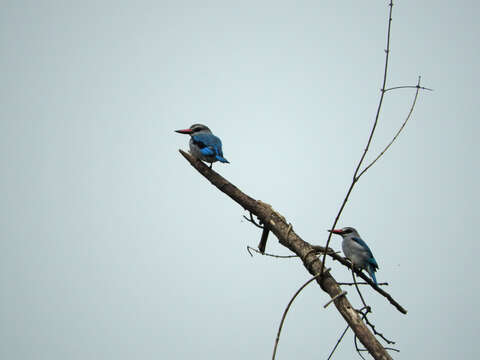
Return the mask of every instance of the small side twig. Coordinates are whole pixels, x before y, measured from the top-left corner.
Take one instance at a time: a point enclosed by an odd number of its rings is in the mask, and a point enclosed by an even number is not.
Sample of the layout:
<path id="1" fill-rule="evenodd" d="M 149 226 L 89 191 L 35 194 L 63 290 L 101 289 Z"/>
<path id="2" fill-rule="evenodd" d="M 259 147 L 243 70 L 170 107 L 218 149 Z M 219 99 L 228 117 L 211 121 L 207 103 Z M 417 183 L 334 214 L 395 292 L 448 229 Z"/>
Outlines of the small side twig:
<path id="1" fill-rule="evenodd" d="M 361 355 L 361 351 L 365 351 L 367 349 L 359 349 L 357 341 L 357 336 L 358 335 L 354 334 L 354 343 L 357 353 L 361 358 L 365 360 L 365 358 Z M 364 308 L 360 309 L 359 312 L 362 313 L 362 319 L 363 321 L 366 317 L 368 313 L 371 310 L 370 307 L 369 307 L 364 304 Z M 363 314 L 362 310 L 366 310 L 365 314 L 364 312 Z M 362 300 L 363 302 L 363 297 Z"/>
<path id="2" fill-rule="evenodd" d="M 299 256 L 297 255 L 279 255 L 268 253 L 264 253 L 262 254 L 258 249 L 248 246 L 247 245 L 247 250 L 252 257 L 253 257 L 252 251 L 253 252 L 266 256 L 277 258 L 295 258 Z"/>
<path id="3" fill-rule="evenodd" d="M 403 89 L 414 89 L 416 88 L 422 90 L 430 91 L 434 91 L 433 89 L 421 86 L 417 85 L 397 86 L 395 87 L 388 88 L 384 90 L 385 92 L 394 90 Z"/>
<path id="4" fill-rule="evenodd" d="M 362 320 L 364 320 L 371 329 L 373 333 L 381 338 L 388 344 L 395 344 L 395 341 L 390 340 L 386 338 L 383 334 L 383 333 L 378 332 L 373 324 L 369 321 L 368 316 L 367 316 L 370 311 L 371 313 L 371 308 L 364 303 L 364 308 L 360 309 L 359 311 L 362 315 Z M 356 342 L 356 334 L 354 339 L 357 352 L 364 351 L 366 351 L 366 349 L 358 349 Z M 394 348 L 390 348 L 384 347 L 385 349 L 394 351 L 399 352 L 401 351 L 399 350 Z M 362 297 L 362 301 L 363 303 L 363 299 Z M 362 311 L 365 310 L 365 312 Z"/>
<path id="5" fill-rule="evenodd" d="M 390 340 L 386 338 L 383 334 L 377 331 L 376 331 L 375 327 L 376 326 L 371 323 L 366 315 L 365 313 L 364 319 L 366 322 L 370 327 L 374 333 L 376 335 L 380 337 L 388 344 L 395 344 L 395 341 Z M 400 351 L 396 349 L 395 349 L 393 350 Z"/>
<path id="6" fill-rule="evenodd" d="M 387 35 L 387 42 L 385 52 L 385 61 L 384 66 L 383 79 L 379 101 L 373 125 L 370 132 L 365 148 L 356 167 L 352 180 L 347 192 L 333 223 L 331 230 L 334 229 L 346 205 L 355 185 L 359 179 L 358 173 L 369 149 L 378 123 L 385 93 L 387 79 L 389 60 L 392 16 L 393 6 L 393 0 L 390 0 L 389 5 L 389 9 Z M 326 252 L 325 250 L 322 260 L 322 272 L 325 265 Z M 330 231 L 325 247 L 328 248 L 332 235 Z"/>
<path id="7" fill-rule="evenodd" d="M 295 299 L 304 288 L 313 281 L 317 279 L 322 274 L 317 274 L 302 285 L 295 293 L 289 302 L 282 316 L 282 317 L 277 334 L 274 347 L 272 356 L 272 360 L 276 359 L 275 358 L 280 336 L 285 319 L 288 312 L 292 304 Z"/>
<path id="8" fill-rule="evenodd" d="M 367 305 L 363 297 L 357 284 L 355 274 L 353 262 L 352 261 L 351 266 L 352 276 L 355 287 L 358 293 L 364 307 L 365 308 L 367 309 L 366 313 L 370 312 L 370 307 L 368 306 Z"/>
<path id="9" fill-rule="evenodd" d="M 254 220 L 252 212 L 249 212 L 249 218 L 247 218 L 244 214 L 243 217 L 244 218 L 249 222 L 250 222 L 257 227 L 262 229 L 265 228 Z"/>
<path id="10" fill-rule="evenodd" d="M 326 308 L 333 302 L 338 298 L 341 296 L 343 296 L 347 295 L 347 291 L 343 291 L 341 292 L 334 297 L 329 300 L 323 307 Z"/>
<path id="11" fill-rule="evenodd" d="M 361 352 L 363 351 L 366 351 L 366 349 L 360 349 L 358 346 L 357 340 L 357 336 L 355 334 L 354 337 L 354 344 L 358 355 L 364 360 L 367 360 L 362 356 Z"/>
<path id="12" fill-rule="evenodd" d="M 328 360 L 330 360 L 344 336 L 350 327 L 348 326 L 347 326 L 342 333 L 334 347 L 330 353 L 327 359 Z"/>
<path id="13" fill-rule="evenodd" d="M 355 275 L 354 267 L 352 262 L 352 267 L 351 267 L 354 284 L 364 307 L 360 311 L 362 314 L 362 318 L 370 327 L 373 333 L 381 338 L 388 344 L 395 344 L 395 342 L 386 338 L 382 333 L 376 331 L 375 326 L 368 320 L 367 314 L 371 312 L 371 307 L 367 305 L 361 292 L 358 286 Z M 355 334 L 354 339 L 355 348 L 358 354 L 363 360 L 364 358 L 360 352 L 362 351 L 366 351 L 366 349 L 359 349 L 357 342 L 357 337 Z M 390 348 L 390 350 L 399 351 L 398 349 Z M 364 312 L 361 311 L 364 310 Z"/>
<path id="14" fill-rule="evenodd" d="M 420 85 L 421 78 L 419 75 L 415 94 L 413 101 L 407 116 L 401 126 L 396 133 L 392 139 L 373 161 L 362 170 L 357 177 L 358 178 L 359 178 L 373 165 L 379 160 L 390 147 L 396 140 L 404 128 L 411 116 L 415 107 L 419 92 L 421 88 Z"/>
<path id="15" fill-rule="evenodd" d="M 370 285 L 369 283 L 365 282 L 355 282 L 357 283 L 349 282 L 337 282 L 338 285 L 352 286 L 355 285 Z M 389 284 L 388 282 L 384 282 L 382 283 L 378 283 L 378 286 L 388 286 Z"/>

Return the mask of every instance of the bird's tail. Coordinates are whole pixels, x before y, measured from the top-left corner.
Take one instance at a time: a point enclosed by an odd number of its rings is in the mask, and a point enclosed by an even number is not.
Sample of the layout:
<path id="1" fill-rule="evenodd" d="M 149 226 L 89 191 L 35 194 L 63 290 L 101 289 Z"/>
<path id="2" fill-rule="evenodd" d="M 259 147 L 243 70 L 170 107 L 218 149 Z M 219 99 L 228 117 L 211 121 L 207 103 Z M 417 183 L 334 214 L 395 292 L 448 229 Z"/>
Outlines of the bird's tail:
<path id="1" fill-rule="evenodd" d="M 224 163 L 229 163 L 229 161 L 223 157 L 219 155 L 216 155 L 216 159 L 221 162 Z"/>
<path id="2" fill-rule="evenodd" d="M 378 285 L 375 274 L 375 268 L 374 270 L 373 266 L 369 265 L 367 266 L 367 270 L 370 276 L 375 284 Z"/>

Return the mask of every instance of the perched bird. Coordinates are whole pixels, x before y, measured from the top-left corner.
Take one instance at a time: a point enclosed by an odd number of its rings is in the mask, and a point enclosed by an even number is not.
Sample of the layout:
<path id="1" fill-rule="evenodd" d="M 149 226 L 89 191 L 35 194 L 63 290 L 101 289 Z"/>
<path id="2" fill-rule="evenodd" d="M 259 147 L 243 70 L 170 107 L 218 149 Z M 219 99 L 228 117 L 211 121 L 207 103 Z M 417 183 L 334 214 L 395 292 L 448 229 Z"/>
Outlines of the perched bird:
<path id="1" fill-rule="evenodd" d="M 360 237 L 357 231 L 352 227 L 345 227 L 341 229 L 328 230 L 334 234 L 341 235 L 343 239 L 342 244 L 342 249 L 346 257 L 350 259 L 353 265 L 357 268 L 362 269 L 366 269 L 375 284 L 378 285 L 375 275 L 376 269 L 378 269 L 378 265 L 369 247 Z"/>
<path id="2" fill-rule="evenodd" d="M 175 130 L 175 132 L 183 134 L 188 134 L 191 136 L 189 144 L 191 154 L 195 157 L 210 164 L 211 169 L 213 162 L 219 161 L 223 163 L 229 163 L 229 161 L 223 157 L 222 144 L 221 140 L 217 136 L 213 135 L 210 129 L 206 126 L 202 124 L 193 124 L 189 129 Z"/>

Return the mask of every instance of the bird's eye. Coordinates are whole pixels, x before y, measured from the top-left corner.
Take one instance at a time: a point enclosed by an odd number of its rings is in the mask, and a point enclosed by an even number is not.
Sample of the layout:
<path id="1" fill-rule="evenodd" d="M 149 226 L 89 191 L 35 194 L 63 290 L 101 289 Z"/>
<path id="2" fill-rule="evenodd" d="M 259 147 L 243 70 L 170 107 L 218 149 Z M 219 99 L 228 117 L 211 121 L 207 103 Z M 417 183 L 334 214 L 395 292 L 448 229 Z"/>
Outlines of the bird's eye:
<path id="1" fill-rule="evenodd" d="M 353 231 L 350 229 L 346 229 L 345 228 L 344 233 L 350 233 Z"/>

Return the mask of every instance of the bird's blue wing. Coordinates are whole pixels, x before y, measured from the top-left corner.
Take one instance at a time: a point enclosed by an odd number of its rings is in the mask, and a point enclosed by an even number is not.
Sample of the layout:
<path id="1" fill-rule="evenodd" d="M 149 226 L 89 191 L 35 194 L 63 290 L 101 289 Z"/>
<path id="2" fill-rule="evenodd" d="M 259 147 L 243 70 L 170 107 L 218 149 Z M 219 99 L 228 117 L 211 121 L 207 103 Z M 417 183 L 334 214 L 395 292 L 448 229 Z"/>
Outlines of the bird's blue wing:
<path id="1" fill-rule="evenodd" d="M 366 243 L 361 238 L 353 237 L 352 236 L 352 240 L 353 240 L 360 245 L 368 252 L 371 257 L 373 257 L 373 255 L 370 249 Z"/>
<path id="2" fill-rule="evenodd" d="M 222 146 L 221 140 L 213 134 L 199 134 L 192 136 L 194 142 L 200 149 L 203 155 L 210 156 L 219 155 L 223 157 Z"/>
<path id="3" fill-rule="evenodd" d="M 367 244 L 361 238 L 353 237 L 351 239 L 360 245 L 368 252 L 369 256 L 368 262 L 374 266 L 374 268 L 378 268 L 378 265 L 373 255 L 373 254 Z"/>

